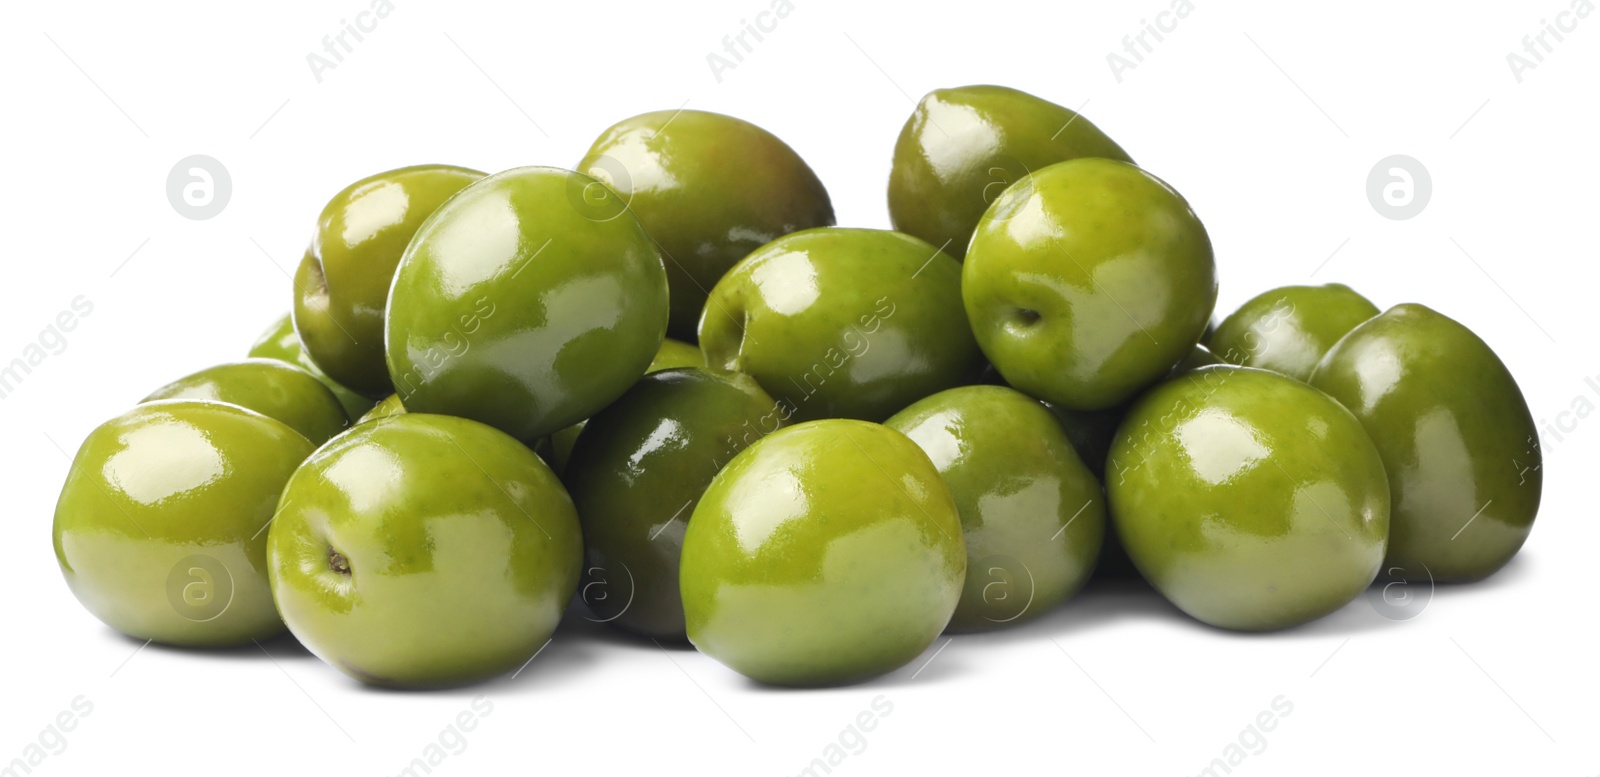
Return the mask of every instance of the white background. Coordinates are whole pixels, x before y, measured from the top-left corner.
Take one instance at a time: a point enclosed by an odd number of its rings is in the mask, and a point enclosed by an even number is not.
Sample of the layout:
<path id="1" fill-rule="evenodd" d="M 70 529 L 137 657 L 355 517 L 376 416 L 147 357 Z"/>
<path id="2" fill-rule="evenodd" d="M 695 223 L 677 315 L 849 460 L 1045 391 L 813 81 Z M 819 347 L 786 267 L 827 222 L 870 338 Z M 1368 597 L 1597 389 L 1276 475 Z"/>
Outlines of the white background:
<path id="1" fill-rule="evenodd" d="M 1389 773 L 1593 775 L 1600 772 L 1594 549 L 1600 536 L 1591 498 L 1600 421 L 1557 415 L 1600 396 L 1583 381 L 1600 372 L 1594 321 L 1595 89 L 1600 13 L 1583 21 L 1518 83 L 1505 58 L 1571 1 L 1290 4 L 1204 1 L 1118 83 L 1105 58 L 1170 3 L 829 4 L 805 0 L 718 83 L 705 58 L 770 0 L 636 4 L 437 2 L 403 1 L 318 84 L 305 59 L 370 0 L 314 3 L 34 3 L 8 6 L 0 37 L 5 173 L 0 188 L 7 275 L 0 289 L 0 361 L 10 361 L 79 294 L 94 306 L 66 342 L 0 403 L 8 510 L 0 524 L 0 766 L 18 756 L 80 694 L 94 706 L 36 774 L 306 771 L 396 775 L 482 694 L 493 709 L 434 773 L 799 773 L 881 695 L 892 707 L 835 774 L 1057 772 L 1197 775 L 1281 694 L 1294 707 L 1235 774 Z M 459 691 L 405 694 L 364 689 L 285 640 L 226 653 L 144 647 L 105 628 L 73 601 L 49 548 L 52 509 L 72 451 L 92 428 L 167 380 L 243 354 L 256 334 L 289 305 L 291 273 L 323 201 L 355 178 L 406 164 L 443 161 L 492 171 L 527 164 L 571 166 L 606 125 L 639 112 L 684 107 L 732 113 L 775 131 L 806 158 L 829 187 L 841 225 L 887 227 L 885 185 L 894 138 L 917 98 L 934 87 L 1000 82 L 1078 108 L 1192 201 L 1215 241 L 1222 280 L 1219 314 L 1273 285 L 1342 280 L 1380 304 L 1421 301 L 1475 328 L 1510 365 L 1545 430 L 1546 502 L 1524 553 L 1486 584 L 1438 589 L 1422 615 L 1402 623 L 1381 618 L 1364 599 L 1311 626 L 1257 637 L 1216 632 L 1182 616 L 1149 591 L 1093 589 L 1044 619 L 1008 632 L 943 640 L 905 671 L 856 687 L 802 692 L 761 689 L 702 655 L 631 642 L 573 616 L 521 676 Z M 231 171 L 233 198 L 217 218 L 196 222 L 177 215 L 164 193 L 168 169 L 188 154 L 211 154 Z M 1393 153 L 1415 156 L 1432 172 L 1433 199 L 1417 218 L 1391 222 L 1369 205 L 1364 181 L 1376 161 Z"/>

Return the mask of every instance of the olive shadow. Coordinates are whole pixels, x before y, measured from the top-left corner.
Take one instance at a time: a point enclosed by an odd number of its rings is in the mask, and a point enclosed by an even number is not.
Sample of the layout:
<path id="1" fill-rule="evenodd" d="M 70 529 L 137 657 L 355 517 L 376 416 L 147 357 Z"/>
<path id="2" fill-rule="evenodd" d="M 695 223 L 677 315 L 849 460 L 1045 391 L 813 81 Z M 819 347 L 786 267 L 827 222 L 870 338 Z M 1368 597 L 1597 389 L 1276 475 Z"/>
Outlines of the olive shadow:
<path id="1" fill-rule="evenodd" d="M 146 650 L 194 659 L 234 661 L 297 661 L 316 657 L 306 648 L 287 630 L 276 636 L 241 645 L 217 647 L 184 646 L 167 644 L 135 638 L 108 628 L 107 631 L 119 641 L 127 645 L 131 651 Z"/>
<path id="2" fill-rule="evenodd" d="M 686 640 L 656 639 L 635 633 L 606 621 L 595 619 L 586 607 L 580 603 L 574 603 L 567 612 L 557 634 L 578 640 L 627 648 L 642 649 L 663 649 L 674 652 L 694 652 L 694 646 Z"/>

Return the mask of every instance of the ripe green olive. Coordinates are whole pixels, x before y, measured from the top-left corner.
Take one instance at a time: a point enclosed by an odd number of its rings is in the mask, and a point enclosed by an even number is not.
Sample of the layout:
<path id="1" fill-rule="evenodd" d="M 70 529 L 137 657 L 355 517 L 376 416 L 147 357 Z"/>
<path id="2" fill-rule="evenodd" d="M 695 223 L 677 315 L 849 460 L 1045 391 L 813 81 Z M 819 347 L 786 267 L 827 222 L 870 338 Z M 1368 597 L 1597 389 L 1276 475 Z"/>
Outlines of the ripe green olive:
<path id="1" fill-rule="evenodd" d="M 1326 354 L 1311 376 L 1310 384 L 1335 397 L 1360 419 L 1383 457 L 1394 497 L 1387 565 L 1418 579 L 1472 582 L 1495 573 L 1515 555 L 1529 535 L 1539 507 L 1543 472 L 1536 427 L 1517 382 L 1491 348 L 1467 327 L 1422 305 L 1403 303 L 1356 327 Z"/>
<path id="2" fill-rule="evenodd" d="M 1146 392 L 1127 413 L 1110 450 L 1106 485 L 1112 519 L 1127 553 L 1147 581 L 1181 609 L 1203 622 L 1230 629 L 1254 631 L 1291 627 L 1331 613 L 1361 594 L 1374 579 L 1384 556 L 1390 526 L 1389 485 L 1379 453 L 1359 421 L 1331 397 L 1299 381 L 1266 370 L 1222 365 L 1187 372 Z"/>

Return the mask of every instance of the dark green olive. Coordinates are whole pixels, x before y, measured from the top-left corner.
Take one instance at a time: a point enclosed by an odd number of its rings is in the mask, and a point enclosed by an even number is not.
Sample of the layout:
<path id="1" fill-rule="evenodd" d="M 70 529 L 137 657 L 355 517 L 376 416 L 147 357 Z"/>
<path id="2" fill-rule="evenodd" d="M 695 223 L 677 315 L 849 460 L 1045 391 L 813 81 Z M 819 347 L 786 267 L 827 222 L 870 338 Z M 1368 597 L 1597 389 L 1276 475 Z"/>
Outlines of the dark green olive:
<path id="1" fill-rule="evenodd" d="M 369 396 L 378 397 L 393 391 L 384 358 L 384 313 L 389 290 L 399 259 L 419 227 L 442 203 L 469 184 L 485 176 L 483 172 L 445 165 L 422 165 L 387 171 L 355 182 L 334 196 L 322 210 L 310 245 L 295 276 L 294 322 L 309 357 L 332 378 Z"/>
<path id="2" fill-rule="evenodd" d="M 701 312 L 711 288 L 734 264 L 760 246 L 790 232 L 835 224 L 833 209 L 824 185 L 794 150 L 765 129 L 729 116 L 694 109 L 645 113 L 612 125 L 597 139 L 576 168 L 616 190 L 662 249 L 670 288 L 670 337 L 694 343 Z"/>
<path id="3" fill-rule="evenodd" d="M 564 478 L 579 515 L 588 552 L 581 594 L 596 618 L 653 638 L 684 641 L 684 617 L 679 592 L 679 560 L 684 532 L 695 505 L 722 465 L 750 444 L 785 424 L 789 408 L 777 403 L 750 377 L 739 373 L 677 367 L 645 376 L 617 401 L 589 420 L 573 448 Z"/>
<path id="4" fill-rule="evenodd" d="M 1018 90 L 997 86 L 980 85 L 934 90 L 923 98 L 905 124 L 896 143 L 888 190 L 889 215 L 895 229 L 922 239 L 961 261 L 978 221 L 990 204 L 1011 184 L 1051 164 L 1081 157 L 1099 157 L 1132 162 L 1127 154 L 1088 119 L 1069 109 Z"/>
<path id="5" fill-rule="evenodd" d="M 1361 420 L 1383 458 L 1393 494 L 1392 521 L 1386 568 L 1398 575 L 1444 581 L 1470 581 L 1487 577 L 1505 565 L 1521 547 L 1532 528 L 1542 491 L 1542 460 L 1533 419 L 1515 379 L 1491 348 L 1467 327 L 1422 305 L 1403 303 L 1356 327 L 1324 356 L 1309 382 L 1337 399 Z"/>

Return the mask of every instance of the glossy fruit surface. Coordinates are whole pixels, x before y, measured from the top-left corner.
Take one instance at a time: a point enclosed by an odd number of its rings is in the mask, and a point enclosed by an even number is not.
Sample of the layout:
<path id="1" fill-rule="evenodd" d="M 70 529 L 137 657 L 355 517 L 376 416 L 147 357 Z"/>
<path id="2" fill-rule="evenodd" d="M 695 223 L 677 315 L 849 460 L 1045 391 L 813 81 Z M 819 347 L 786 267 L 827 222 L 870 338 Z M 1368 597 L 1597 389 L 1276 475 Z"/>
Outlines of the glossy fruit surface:
<path id="1" fill-rule="evenodd" d="M 586 549 L 582 596 L 595 618 L 644 635 L 678 641 L 685 639 L 683 611 L 679 591 L 679 559 L 685 530 L 696 503 L 721 467 L 746 446 L 784 425 L 786 412 L 748 375 L 683 367 L 654 373 L 640 380 L 619 400 L 589 420 L 571 455 L 564 476 L 582 523 Z"/>
<path id="2" fill-rule="evenodd" d="M 479 171 L 444 165 L 421 165 L 387 171 L 357 181 L 335 195 L 321 211 L 313 237 L 294 278 L 295 297 L 293 311 L 295 327 L 310 358 L 331 377 L 349 387 L 377 398 L 393 390 L 384 360 L 384 310 L 395 269 L 410 240 L 426 218 L 451 196 L 485 175 Z"/>
<path id="3" fill-rule="evenodd" d="M 1507 564 L 1526 540 L 1538 511 L 1542 488 L 1542 459 L 1533 418 L 1514 378 L 1491 348 L 1465 326 L 1424 306 L 1403 303 L 1358 326 L 1326 354 L 1309 381 L 1344 404 L 1367 428 L 1387 467 L 1394 502 L 1387 567 L 1398 567 L 1415 580 L 1468 581 L 1485 578 Z"/>
<path id="4" fill-rule="evenodd" d="M 55 554 L 69 587 L 84 607 L 106 624 L 136 639 L 188 646 L 236 645 L 270 637 L 284 629 L 269 592 L 265 561 L 266 530 L 286 481 L 314 448 L 308 440 L 283 423 L 235 405 L 193 400 L 168 400 L 142 404 L 95 429 L 79 449 L 57 503 L 53 529 Z"/>
<path id="5" fill-rule="evenodd" d="M 1255 631 L 1290 627 L 1333 612 L 1361 594 L 1379 571 L 1389 530 L 1389 490 L 1381 459 L 1359 421 L 1330 397 L 1296 380 L 1260 369 L 1214 365 L 1190 372 L 1151 389 L 1130 409 L 1111 448 L 1106 487 L 1114 525 L 1130 557 L 1146 579 L 1178 607 L 1201 621 L 1224 628 Z"/>
<path id="6" fill-rule="evenodd" d="M 669 338 L 664 340 L 659 350 L 647 369 L 646 375 L 662 370 L 683 367 L 705 367 L 704 357 L 698 347 Z M 538 451 L 547 460 L 558 475 L 563 475 L 574 446 L 587 421 L 584 420 L 559 430 L 547 438 L 548 451 Z"/>
<path id="7" fill-rule="evenodd" d="M 170 399 L 210 400 L 238 405 L 285 423 L 318 446 L 345 428 L 350 423 L 336 396 L 309 372 L 277 359 L 256 358 L 210 367 L 168 384 L 148 395 L 142 402 Z"/>
<path id="8" fill-rule="evenodd" d="M 796 233 L 779 239 L 750 255 L 724 277 L 713 291 L 700 326 L 700 344 L 709 366 L 751 374 L 777 399 L 793 406 L 797 420 L 842 417 L 878 421 L 929 394 L 972 381 L 983 365 L 961 305 L 961 265 L 920 240 L 894 232 L 868 229 L 824 228 Z"/>
<path id="9" fill-rule="evenodd" d="M 620 396 L 646 369 L 662 344 L 667 320 L 667 281 L 661 258 L 649 236 L 614 194 L 585 175 L 548 167 L 526 167 L 503 172 L 473 184 L 436 211 L 420 229 L 400 262 L 389 301 L 387 358 L 396 393 L 411 412 L 448 414 L 480 420 L 528 443 L 585 418 Z"/>
<path id="10" fill-rule="evenodd" d="M 780 139 L 756 125 L 729 116 L 697 110 L 649 112 L 612 125 L 595 142 L 576 168 L 616 191 L 660 247 L 667 269 L 671 298 L 670 336 L 693 342 L 707 294 L 734 264 L 760 246 L 792 231 L 835 224 L 833 210 L 824 185 L 800 157 Z"/>
<path id="11" fill-rule="evenodd" d="M 684 539 L 680 580 L 688 638 L 703 652 L 754 680 L 779 685 L 831 685 L 866 679 L 904 666 L 930 645 L 947 624 L 960 598 L 967 563 L 958 508 L 928 457 L 909 438 L 880 425 L 852 420 L 832 419 L 799 424 L 770 434 L 744 450 L 720 471 L 695 508 Z"/>
<path id="12" fill-rule="evenodd" d="M 575 590 L 583 545 L 571 501 L 547 466 L 519 442 L 483 424 L 455 417 L 409 413 L 358 425 L 318 450 L 288 483 L 269 534 L 267 559 L 273 594 L 289 628 L 308 649 L 337 668 L 368 684 L 401 687 L 451 686 L 494 677 L 525 664 L 550 637 Z"/>
<path id="13" fill-rule="evenodd" d="M 1077 410 L 1112 408 L 1164 375 L 1195 346 L 1211 314 L 1218 291 L 1211 245 L 1203 226 L 1185 200 L 1164 182 L 1130 164 L 1100 159 L 1080 159 L 1049 166 L 1007 189 L 982 218 L 963 267 L 962 293 L 974 333 L 984 353 L 1010 385 L 1030 395 Z"/>
<path id="14" fill-rule="evenodd" d="M 1024 92 L 1000 86 L 979 85 L 935 90 L 921 100 L 902 129 L 895 146 L 888 191 L 890 218 L 895 229 L 922 239 L 959 260 L 967 254 L 968 244 L 982 214 L 1007 186 L 1054 163 L 1082 157 L 1098 157 L 1132 162 L 1126 153 L 1090 121 L 1074 111 Z"/>
<path id="15" fill-rule="evenodd" d="M 947 629 L 951 631 L 980 631 L 1023 622 L 1050 611 L 1078 590 L 1092 572 L 1105 530 L 1105 503 L 1100 484 L 1084 465 L 1060 424 L 1040 402 L 1009 388 L 994 386 L 965 386 L 944 391 L 917 402 L 884 422 L 887 427 L 905 434 L 929 456 L 953 495 L 961 518 L 967 552 L 967 577 L 960 601 Z"/>
<path id="16" fill-rule="evenodd" d="M 379 402 L 357 421 L 362 423 L 405 413 L 407 412 L 398 395 L 392 394 Z"/>
<path id="17" fill-rule="evenodd" d="M 1249 300 L 1219 324 L 1210 341 L 1214 353 L 1226 362 L 1272 370 L 1299 380 L 1306 380 L 1326 352 L 1344 335 L 1361 323 L 1379 314 L 1378 307 L 1344 284 L 1328 284 L 1320 286 L 1289 286 L 1267 291 Z"/>
<path id="18" fill-rule="evenodd" d="M 274 359 L 286 362 L 304 369 L 333 392 L 349 419 L 358 419 L 374 406 L 374 400 L 358 393 L 330 378 L 312 362 L 305 352 L 293 325 L 291 316 L 287 314 L 276 321 L 259 336 L 248 352 L 248 357 Z"/>

